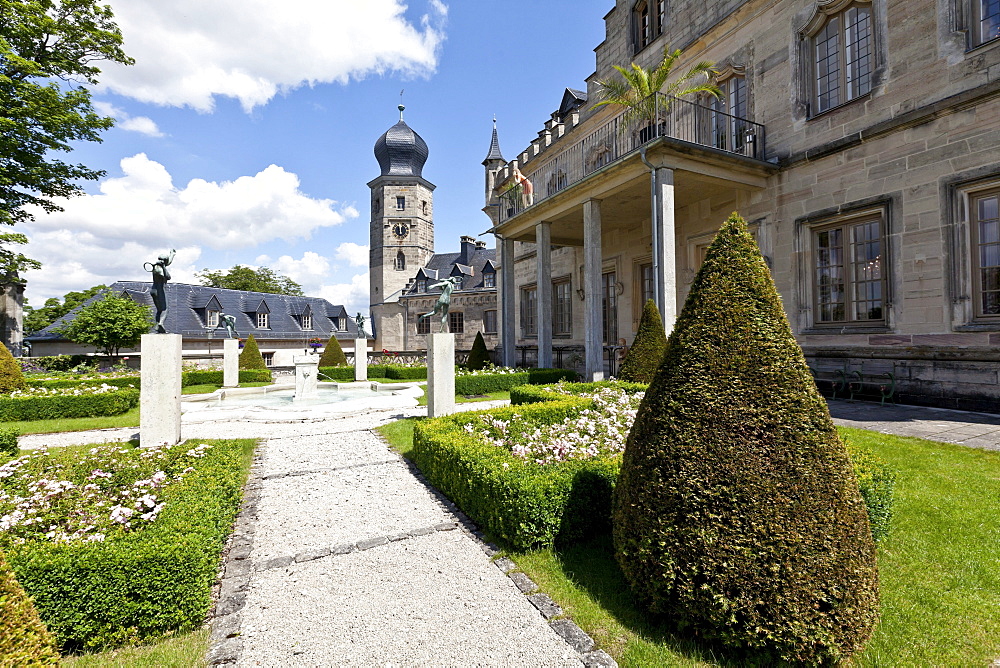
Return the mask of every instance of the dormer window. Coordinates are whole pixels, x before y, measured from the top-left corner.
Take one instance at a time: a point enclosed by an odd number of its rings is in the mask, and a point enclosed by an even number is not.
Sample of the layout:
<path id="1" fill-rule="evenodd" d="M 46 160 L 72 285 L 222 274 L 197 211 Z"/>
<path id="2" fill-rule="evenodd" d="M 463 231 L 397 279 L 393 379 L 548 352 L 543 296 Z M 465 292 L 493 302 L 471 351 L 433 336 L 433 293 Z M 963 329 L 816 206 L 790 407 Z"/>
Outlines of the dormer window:
<path id="1" fill-rule="evenodd" d="M 258 312 L 256 315 L 256 325 L 258 329 L 270 329 L 269 320 L 269 313 L 263 312 L 265 313 Z"/>
<path id="2" fill-rule="evenodd" d="M 311 313 L 306 313 L 301 316 L 301 328 L 304 330 L 313 330 L 313 319 Z"/>
<path id="3" fill-rule="evenodd" d="M 422 293 L 427 292 L 428 286 L 427 279 L 423 278 L 417 280 L 417 292 Z"/>
<path id="4" fill-rule="evenodd" d="M 496 286 L 494 273 L 483 273 L 483 288 L 495 288 Z"/>
<path id="5" fill-rule="evenodd" d="M 218 328 L 220 323 L 220 311 L 216 310 L 207 310 L 206 315 L 206 327 L 213 329 Z"/>

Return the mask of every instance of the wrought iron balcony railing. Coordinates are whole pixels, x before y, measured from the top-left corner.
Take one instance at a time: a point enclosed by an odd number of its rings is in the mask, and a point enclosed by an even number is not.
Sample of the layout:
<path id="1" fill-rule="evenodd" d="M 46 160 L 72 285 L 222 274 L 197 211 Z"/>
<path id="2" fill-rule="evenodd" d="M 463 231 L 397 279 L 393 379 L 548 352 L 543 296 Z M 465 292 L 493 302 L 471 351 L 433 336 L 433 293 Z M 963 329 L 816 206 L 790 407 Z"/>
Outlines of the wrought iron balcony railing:
<path id="1" fill-rule="evenodd" d="M 525 174 L 531 185 L 532 193 L 528 194 L 523 186 L 516 185 L 500 195 L 500 222 L 506 221 L 530 206 L 536 204 L 582 180 L 594 172 L 623 158 L 656 139 L 666 137 L 747 157 L 762 160 L 764 153 L 764 125 L 687 100 L 658 93 L 637 105 L 642 109 L 641 118 L 629 120 L 636 115 L 626 108 L 600 127 L 550 157 L 540 156 L 538 166 Z"/>

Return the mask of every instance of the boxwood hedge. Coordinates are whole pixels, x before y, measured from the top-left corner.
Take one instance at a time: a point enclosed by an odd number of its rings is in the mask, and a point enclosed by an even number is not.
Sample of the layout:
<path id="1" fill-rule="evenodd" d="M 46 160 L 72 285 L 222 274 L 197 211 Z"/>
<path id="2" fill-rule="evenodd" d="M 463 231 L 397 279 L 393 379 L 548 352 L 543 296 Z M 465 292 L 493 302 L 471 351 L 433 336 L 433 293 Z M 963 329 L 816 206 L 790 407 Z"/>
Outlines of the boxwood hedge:
<path id="1" fill-rule="evenodd" d="M 209 384 L 222 385 L 225 373 L 221 370 L 187 371 L 182 374 L 182 386 L 187 386 Z M 273 379 L 270 369 L 241 369 L 239 372 L 239 382 L 269 382 Z"/>
<path id="2" fill-rule="evenodd" d="M 59 666 L 59 658 L 54 639 L 41 621 L 35 607 L 15 578 L 2 553 L 0 553 L 0 666 Z"/>
<path id="3" fill-rule="evenodd" d="M 455 390 L 457 395 L 473 395 L 512 390 L 515 387 L 527 384 L 537 385 L 553 383 L 563 380 L 574 380 L 578 377 L 574 371 L 561 369 L 527 369 L 513 373 L 465 375 L 455 377 Z"/>
<path id="4" fill-rule="evenodd" d="M 121 415 L 138 405 L 140 391 L 129 387 L 104 393 L 75 396 L 28 396 L 20 397 L 0 396 L 0 422 Z"/>
<path id="5" fill-rule="evenodd" d="M 222 548 L 237 513 L 254 448 L 253 440 L 214 441 L 194 472 L 164 490 L 165 507 L 156 522 L 147 528 L 103 542 L 62 545 L 30 543 L 8 547 L 7 556 L 21 585 L 34 599 L 42 619 L 65 651 L 99 648 L 155 637 L 170 631 L 186 631 L 202 625 L 211 603 L 211 587 L 216 577 Z"/>
<path id="6" fill-rule="evenodd" d="M 103 384 L 121 388 L 130 387 L 139 388 L 140 384 L 140 379 L 138 375 L 133 376 L 127 376 L 107 378 L 89 378 L 85 377 L 75 378 L 63 378 L 40 380 L 27 380 L 28 387 L 52 389 L 60 389 L 90 386 L 99 386 Z"/>

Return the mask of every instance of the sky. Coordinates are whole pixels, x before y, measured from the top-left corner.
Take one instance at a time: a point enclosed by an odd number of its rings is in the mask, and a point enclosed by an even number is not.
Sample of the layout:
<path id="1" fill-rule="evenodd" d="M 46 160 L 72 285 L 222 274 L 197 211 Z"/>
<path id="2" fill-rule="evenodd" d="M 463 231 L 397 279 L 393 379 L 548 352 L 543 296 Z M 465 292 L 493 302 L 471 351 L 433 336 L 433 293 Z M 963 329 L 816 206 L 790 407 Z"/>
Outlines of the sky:
<path id="1" fill-rule="evenodd" d="M 396 122 L 402 89 L 406 123 L 424 138 L 431 152 L 422 174 L 438 187 L 434 194 L 436 252 L 457 252 L 460 235 L 485 232 L 483 160 L 489 148 L 494 114 L 504 155 L 509 160 L 525 149 L 560 103 L 565 87 L 582 88 L 595 66 L 593 49 L 604 39 L 604 17 L 614 0 L 509 0 L 501 5 L 465 0 L 300 0 L 285 4 L 270 0 L 110 0 L 133 67 L 105 63 L 93 96 L 96 109 L 118 120 L 101 143 L 80 143 L 67 158 L 107 172 L 100 181 L 84 183 L 87 194 L 60 202 L 65 212 L 44 215 L 18 229 L 31 239 L 23 253 L 44 263 L 41 270 L 24 272 L 28 304 L 39 307 L 49 298 L 119 280 L 150 280 L 142 265 L 172 247 L 178 251 L 170 270 L 173 282 L 198 283 L 196 271 L 226 269 L 235 265 L 268 266 L 300 283 L 307 295 L 325 298 L 354 312 L 368 309 L 369 190 L 366 183 L 380 174 L 372 149 L 377 138 Z"/>

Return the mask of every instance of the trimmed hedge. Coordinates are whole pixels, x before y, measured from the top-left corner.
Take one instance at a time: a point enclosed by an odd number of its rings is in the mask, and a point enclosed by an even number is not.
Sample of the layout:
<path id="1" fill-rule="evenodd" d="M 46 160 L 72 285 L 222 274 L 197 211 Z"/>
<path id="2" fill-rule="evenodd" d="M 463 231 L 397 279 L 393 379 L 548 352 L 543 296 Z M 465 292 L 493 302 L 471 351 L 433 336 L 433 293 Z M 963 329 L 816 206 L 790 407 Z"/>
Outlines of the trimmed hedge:
<path id="1" fill-rule="evenodd" d="M 24 389 L 26 386 L 25 380 L 19 362 L 15 360 L 9 350 L 5 345 L 0 344 L 0 383 L 0 394 L 7 394 L 16 390 Z"/>
<path id="2" fill-rule="evenodd" d="M 457 395 L 474 395 L 505 391 L 521 385 L 530 384 L 534 385 L 555 383 L 561 380 L 573 381 L 578 377 L 575 371 L 562 369 L 527 369 L 516 373 L 500 374 L 484 374 L 455 376 L 455 391 Z"/>
<path id="3" fill-rule="evenodd" d="M 649 298 L 644 306 L 636 336 L 621 365 L 618 375 L 622 380 L 632 382 L 650 383 L 658 370 L 666 349 L 666 337 L 661 316 L 653 300 Z"/>
<path id="4" fill-rule="evenodd" d="M 203 371 L 189 371 L 182 373 L 182 386 L 187 386 L 208 384 L 213 385 L 222 385 L 224 378 L 224 372 L 221 370 L 205 370 Z M 270 382 L 273 380 L 271 371 L 268 369 L 240 369 L 238 378 L 239 382 Z"/>
<path id="5" fill-rule="evenodd" d="M 140 378 L 137 374 L 136 376 L 118 377 L 101 379 L 75 378 L 64 378 L 45 380 L 27 380 L 28 387 L 44 388 L 49 389 L 58 389 L 89 386 L 93 387 L 105 384 L 112 386 L 122 388 L 129 387 L 140 388 Z"/>
<path id="6" fill-rule="evenodd" d="M 347 364 L 347 359 L 334 333 L 330 337 L 320 358 L 319 363 L 319 367 L 333 367 Z"/>
<path id="7" fill-rule="evenodd" d="M 266 370 L 267 366 L 263 359 L 253 334 L 251 333 L 246 341 L 242 350 L 239 355 L 239 361 L 238 363 L 239 369 L 249 369 Z"/>
<path id="8" fill-rule="evenodd" d="M 471 370 L 480 370 L 486 367 L 491 361 L 487 347 L 481 331 L 476 334 L 475 339 L 466 364 L 466 367 Z"/>
<path id="9" fill-rule="evenodd" d="M 0 424 L 0 463 L 9 456 L 10 457 L 16 456 L 19 452 L 19 444 L 18 439 L 21 434 L 20 430 L 14 427 Z"/>
<path id="10" fill-rule="evenodd" d="M 124 388 L 119 390 L 98 394 L 75 396 L 36 396 L 16 397 L 0 396 L 0 422 L 121 415 L 138 405 L 140 393 L 138 389 Z"/>
<path id="11" fill-rule="evenodd" d="M 0 552 L 0 666 L 32 666 L 59 665 L 59 658 L 54 639 L 40 619 L 37 611 L 31 600 L 16 580 L 13 572 Z"/>
<path id="12" fill-rule="evenodd" d="M 184 632 L 201 626 L 211 605 L 211 587 L 216 578 L 222 549 L 239 507 L 254 448 L 253 440 L 215 441 L 193 473 L 163 490 L 166 506 L 155 523 L 147 528 L 100 543 L 61 545 L 31 543 L 9 547 L 8 557 L 22 586 L 33 597 L 40 614 L 64 651 L 101 648 L 156 637 L 170 631 Z"/>
<path id="13" fill-rule="evenodd" d="M 464 425 L 475 422 L 477 413 L 466 413 L 437 419 L 421 421 L 415 425 L 413 459 L 434 486 L 444 493 L 489 532 L 501 536 L 520 548 L 564 544 L 595 533 L 610 533 L 611 494 L 620 469 L 620 457 L 542 467 L 528 464 L 504 449 L 484 443 L 464 430 Z M 592 400 L 553 391 L 546 387 L 523 385 L 511 389 L 512 406 L 483 411 L 506 421 L 517 415 L 518 421 L 552 424 L 591 406 Z M 882 460 L 861 448 L 849 448 L 872 523 L 873 536 L 881 538 L 888 534 L 891 517 L 894 475 Z M 620 387 L 631 393 L 647 390 L 646 384 L 602 381 L 595 383 L 568 383 L 562 387 L 575 394 L 592 391 L 600 387 Z M 568 507 L 571 502 L 573 516 L 567 519 Z"/>
<path id="14" fill-rule="evenodd" d="M 610 493 L 619 469 L 616 461 L 610 458 L 571 461 L 547 466 L 539 466 L 514 456 L 509 450 L 491 445 L 467 433 L 463 427 L 479 419 L 476 412 L 416 422 L 412 458 L 431 484 L 445 494 L 484 529 L 508 541 L 517 549 L 575 542 L 589 536 L 610 532 Z M 548 424 L 559 422 L 592 406 L 594 401 L 578 397 L 565 398 L 531 406 L 504 407 L 491 410 L 490 414 L 505 420 L 522 420 Z"/>

